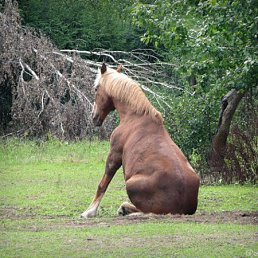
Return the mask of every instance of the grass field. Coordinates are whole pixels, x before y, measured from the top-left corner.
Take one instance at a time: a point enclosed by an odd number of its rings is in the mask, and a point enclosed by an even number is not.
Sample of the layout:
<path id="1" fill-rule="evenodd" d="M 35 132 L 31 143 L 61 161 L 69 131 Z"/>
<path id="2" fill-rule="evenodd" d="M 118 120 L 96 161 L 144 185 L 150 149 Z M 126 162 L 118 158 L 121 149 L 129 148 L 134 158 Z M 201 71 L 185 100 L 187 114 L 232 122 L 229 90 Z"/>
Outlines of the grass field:
<path id="1" fill-rule="evenodd" d="M 90 142 L 64 143 L 54 140 L 48 142 L 24 141 L 13 139 L 0 142 L 0 216 L 1 220 L 0 249 L 0 257 L 258 257 L 258 228 L 257 224 L 258 194 L 257 186 L 243 186 L 237 185 L 223 186 L 201 186 L 197 213 L 192 216 L 167 215 L 163 216 L 116 217 L 116 210 L 122 202 L 127 200 L 124 184 L 122 170 L 118 171 L 109 188 L 101 204 L 98 218 L 83 220 L 79 218 L 80 213 L 86 209 L 94 195 L 99 181 L 102 175 L 108 150 L 108 143 L 96 141 Z"/>

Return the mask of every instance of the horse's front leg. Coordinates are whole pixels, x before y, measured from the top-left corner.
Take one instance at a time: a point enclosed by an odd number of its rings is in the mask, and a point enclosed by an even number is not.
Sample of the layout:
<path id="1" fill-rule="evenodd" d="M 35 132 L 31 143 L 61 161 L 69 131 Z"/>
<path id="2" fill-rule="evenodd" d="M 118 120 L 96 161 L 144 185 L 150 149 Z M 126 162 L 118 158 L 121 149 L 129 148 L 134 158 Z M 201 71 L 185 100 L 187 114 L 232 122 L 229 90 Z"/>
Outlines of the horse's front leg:
<path id="1" fill-rule="evenodd" d="M 114 153 L 110 152 L 107 159 L 106 163 L 105 172 L 98 186 L 97 191 L 95 197 L 87 210 L 81 214 L 81 218 L 87 218 L 96 216 L 99 205 L 106 191 L 108 186 L 116 172 L 120 167 L 122 165 L 121 154 Z"/>

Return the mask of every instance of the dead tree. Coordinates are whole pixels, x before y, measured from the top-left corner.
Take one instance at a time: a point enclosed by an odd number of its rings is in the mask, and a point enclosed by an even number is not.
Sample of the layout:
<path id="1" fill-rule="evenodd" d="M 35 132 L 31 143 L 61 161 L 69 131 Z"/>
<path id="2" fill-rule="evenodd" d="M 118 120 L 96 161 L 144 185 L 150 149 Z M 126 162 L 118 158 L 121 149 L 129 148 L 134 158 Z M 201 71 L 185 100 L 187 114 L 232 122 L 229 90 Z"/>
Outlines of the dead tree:
<path id="1" fill-rule="evenodd" d="M 227 167 L 225 163 L 225 159 L 227 148 L 227 139 L 230 131 L 230 127 L 233 116 L 240 102 L 244 95 L 245 95 L 246 91 L 240 90 L 238 91 L 233 89 L 227 93 L 223 98 L 221 102 L 221 108 L 219 118 L 218 128 L 216 133 L 212 141 L 211 151 L 209 159 L 210 166 L 213 173 L 217 173 L 223 177 L 227 182 Z"/>

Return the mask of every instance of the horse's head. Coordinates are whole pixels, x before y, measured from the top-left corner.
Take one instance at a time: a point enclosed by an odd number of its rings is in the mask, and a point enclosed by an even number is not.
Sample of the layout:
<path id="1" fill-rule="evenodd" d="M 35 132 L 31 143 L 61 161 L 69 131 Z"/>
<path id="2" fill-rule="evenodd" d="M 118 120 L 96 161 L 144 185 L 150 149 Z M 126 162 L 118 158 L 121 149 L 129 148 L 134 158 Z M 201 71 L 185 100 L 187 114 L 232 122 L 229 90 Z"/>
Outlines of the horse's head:
<path id="1" fill-rule="evenodd" d="M 102 81 L 103 75 L 107 72 L 107 68 L 104 62 L 99 72 L 95 81 L 94 90 L 95 88 L 95 100 L 92 113 L 93 123 L 97 126 L 101 126 L 106 117 L 111 111 L 115 109 L 112 99 L 106 92 L 104 88 L 101 84 L 102 84 L 103 80 Z"/>

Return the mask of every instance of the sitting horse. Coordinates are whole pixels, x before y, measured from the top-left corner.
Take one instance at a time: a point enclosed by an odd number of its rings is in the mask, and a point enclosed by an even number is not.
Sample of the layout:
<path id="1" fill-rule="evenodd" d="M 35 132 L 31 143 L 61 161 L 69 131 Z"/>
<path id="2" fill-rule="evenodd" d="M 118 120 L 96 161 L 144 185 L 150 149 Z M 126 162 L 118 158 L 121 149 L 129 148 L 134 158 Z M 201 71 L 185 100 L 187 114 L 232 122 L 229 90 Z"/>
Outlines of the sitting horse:
<path id="1" fill-rule="evenodd" d="M 92 115 L 95 126 L 101 126 L 107 115 L 114 109 L 118 111 L 120 118 L 120 124 L 113 132 L 110 139 L 110 151 L 107 158 L 104 175 L 99 184 L 97 190 L 94 200 L 86 211 L 80 215 L 84 218 L 96 216 L 98 208 L 108 186 L 116 172 L 121 166 L 123 167 L 126 189 L 129 198 L 132 204 L 128 203 L 123 203 L 119 210 L 119 214 L 125 215 L 134 212 L 138 212 L 160 214 L 194 214 L 197 208 L 199 184 L 199 177 L 191 166 L 182 152 L 177 145 L 173 142 L 163 124 L 163 117 L 151 104 L 137 83 L 126 75 L 121 73 L 121 67 L 116 70 L 110 68 L 103 64 L 97 75 L 94 88 L 96 92 Z"/>

